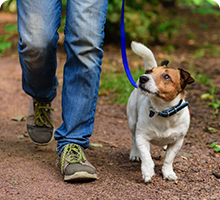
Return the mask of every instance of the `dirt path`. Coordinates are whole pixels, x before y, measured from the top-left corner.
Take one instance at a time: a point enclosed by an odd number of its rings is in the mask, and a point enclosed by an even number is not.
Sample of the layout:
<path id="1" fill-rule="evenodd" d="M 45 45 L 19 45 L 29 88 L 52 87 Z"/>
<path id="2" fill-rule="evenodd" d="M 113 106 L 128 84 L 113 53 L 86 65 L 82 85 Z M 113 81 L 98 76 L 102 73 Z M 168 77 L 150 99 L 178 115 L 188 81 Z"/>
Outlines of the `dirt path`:
<path id="1" fill-rule="evenodd" d="M 152 147 L 152 153 L 156 166 L 156 175 L 151 183 L 147 184 L 144 183 L 141 176 L 140 163 L 134 162 L 130 162 L 128 158 L 131 145 L 130 135 L 127 124 L 127 119 L 125 113 L 125 105 L 106 105 L 100 96 L 97 108 L 96 119 L 93 136 L 91 138 L 92 143 L 102 144 L 104 147 L 96 147 L 92 146 L 86 152 L 89 159 L 96 167 L 99 179 L 95 182 L 71 184 L 63 182 L 63 178 L 60 172 L 60 168 L 56 166 L 57 156 L 55 149 L 57 144 L 54 140 L 48 147 L 38 147 L 31 143 L 26 133 L 25 126 L 25 121 L 17 122 L 10 119 L 19 116 L 26 116 L 29 98 L 24 93 L 21 88 L 21 72 L 16 52 L 9 57 L 0 58 L 1 67 L 0 80 L 0 112 L 0 200 L 17 199 L 156 199 L 218 199 L 220 194 L 219 186 L 220 182 L 212 173 L 215 171 L 219 172 L 219 163 L 220 159 L 219 154 L 215 154 L 212 149 L 206 147 L 206 143 L 218 137 L 219 132 L 211 135 L 203 131 L 204 126 L 210 125 L 218 127 L 219 123 L 211 119 L 211 110 L 203 103 L 198 98 L 203 89 L 197 83 L 188 90 L 188 99 L 191 104 L 191 108 L 194 113 L 190 129 L 180 153 L 175 160 L 174 169 L 179 177 L 178 182 L 168 182 L 162 179 L 161 169 L 164 153 L 160 148 Z M 54 106 L 57 110 L 55 113 L 55 125 L 59 126 L 61 122 L 61 111 L 60 104 L 61 84 L 58 90 L 58 95 L 54 102 Z M 66 56 L 61 53 L 58 56 L 58 66 L 57 75 L 62 84 L 62 72 L 61 67 Z"/>
<path id="2" fill-rule="evenodd" d="M 204 131 L 204 127 L 209 126 L 220 129 L 219 119 L 212 120 L 212 109 L 205 104 L 200 98 L 201 94 L 205 93 L 207 89 L 204 85 L 196 83 L 187 89 L 188 92 L 187 99 L 190 103 L 192 114 L 192 120 L 191 125 L 183 146 L 174 163 L 174 169 L 179 178 L 177 182 L 169 182 L 162 179 L 161 169 L 164 156 L 164 152 L 160 148 L 152 146 L 152 155 L 156 165 L 155 170 L 156 174 L 151 183 L 145 184 L 141 178 L 140 162 L 129 162 L 129 154 L 131 146 L 131 140 L 125 112 L 125 105 L 108 105 L 104 100 L 105 97 L 100 97 L 98 102 L 94 132 L 91 138 L 91 143 L 103 144 L 103 147 L 96 147 L 92 146 L 86 151 L 86 155 L 96 168 L 99 179 L 93 182 L 83 183 L 67 183 L 63 181 L 59 166 L 57 166 L 56 141 L 45 147 L 34 146 L 27 136 L 25 128 L 25 121 L 13 121 L 12 118 L 26 115 L 29 101 L 29 97 L 21 90 L 21 72 L 16 51 L 0 58 L 0 177 L 0 200 L 19 199 L 40 199 L 44 200 L 51 199 L 61 200 L 76 199 L 174 199 L 220 199 L 220 181 L 213 173 L 220 173 L 220 154 L 216 154 L 207 144 L 213 141 L 220 142 L 219 135 L 219 131 L 211 134 Z M 216 89 L 220 90 L 220 75 L 218 65 L 215 63 L 220 63 L 220 58 L 214 57 L 210 58 L 199 58 L 194 63 L 198 72 L 208 72 L 208 74 L 216 85 Z M 58 95 L 54 101 L 54 106 L 57 110 L 54 115 L 55 119 L 55 126 L 58 127 L 61 123 L 61 109 L 62 67 L 65 60 L 65 54 L 59 51 L 58 56 L 58 67 L 57 74 L 60 84 L 58 91 Z M 172 54 L 172 64 L 186 68 L 190 64 L 190 52 L 185 54 L 180 50 Z M 119 49 L 115 48 L 113 52 L 107 45 L 103 65 L 103 70 L 111 67 L 106 60 L 113 59 L 116 63 L 121 59 Z M 157 58 L 162 56 L 156 54 Z M 157 47 L 154 51 L 158 52 Z"/>

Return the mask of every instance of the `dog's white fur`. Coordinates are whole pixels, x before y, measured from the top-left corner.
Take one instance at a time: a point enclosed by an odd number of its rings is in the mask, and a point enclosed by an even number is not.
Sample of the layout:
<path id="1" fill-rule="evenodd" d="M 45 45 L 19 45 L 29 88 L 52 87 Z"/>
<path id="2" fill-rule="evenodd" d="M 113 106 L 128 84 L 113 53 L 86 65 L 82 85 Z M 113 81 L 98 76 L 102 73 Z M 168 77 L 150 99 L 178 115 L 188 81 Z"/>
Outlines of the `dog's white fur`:
<path id="1" fill-rule="evenodd" d="M 190 121 L 190 117 L 188 107 L 185 108 L 176 114 L 170 117 L 162 117 L 156 114 L 154 117 L 150 118 L 149 115 L 149 109 L 150 105 L 159 112 L 170 108 L 177 105 L 182 97 L 180 93 L 171 101 L 165 101 L 152 93 L 157 92 L 158 88 L 155 82 L 155 77 L 150 74 L 144 74 L 150 79 L 145 85 L 151 92 L 150 94 L 144 91 L 139 88 L 134 90 L 131 94 L 127 106 L 127 113 L 129 121 L 129 128 L 132 134 L 132 148 L 130 154 L 130 160 L 135 161 L 141 160 L 142 164 L 141 165 L 142 175 L 145 182 L 149 182 L 154 174 L 154 163 L 151 156 L 150 151 L 150 143 L 156 145 L 163 146 L 167 145 L 166 155 L 162 169 L 164 179 L 172 180 L 176 180 L 177 176 L 173 170 L 173 162 L 176 155 L 180 149 L 183 143 L 184 139 L 189 127 Z M 144 59 L 145 66 L 145 70 L 150 70 L 157 67 L 157 63 L 151 50 L 141 44 L 136 42 L 132 42 L 131 46 L 133 51 Z M 139 85 L 139 79 L 136 84 Z"/>

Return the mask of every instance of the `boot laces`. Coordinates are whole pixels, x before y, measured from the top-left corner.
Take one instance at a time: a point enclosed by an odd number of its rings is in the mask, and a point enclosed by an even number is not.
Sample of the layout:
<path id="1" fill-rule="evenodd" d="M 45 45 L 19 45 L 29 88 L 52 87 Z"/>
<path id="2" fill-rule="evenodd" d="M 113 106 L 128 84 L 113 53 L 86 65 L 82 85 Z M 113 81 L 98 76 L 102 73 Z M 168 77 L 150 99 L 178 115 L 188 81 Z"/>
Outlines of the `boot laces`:
<path id="1" fill-rule="evenodd" d="M 53 127 L 54 127 L 51 121 L 46 112 L 50 110 L 53 111 L 55 110 L 49 106 L 49 104 L 39 102 L 35 100 L 34 99 L 35 109 L 35 118 L 34 116 L 35 124 L 38 126 L 44 126 L 44 125 L 48 126 L 49 124 Z"/>
<path id="2" fill-rule="evenodd" d="M 86 160 L 86 159 L 82 150 L 80 146 L 75 144 L 67 144 L 64 148 L 62 156 L 61 165 L 61 170 L 62 174 L 64 170 L 64 165 L 65 161 L 70 164 L 81 163 L 81 164 L 85 162 Z"/>

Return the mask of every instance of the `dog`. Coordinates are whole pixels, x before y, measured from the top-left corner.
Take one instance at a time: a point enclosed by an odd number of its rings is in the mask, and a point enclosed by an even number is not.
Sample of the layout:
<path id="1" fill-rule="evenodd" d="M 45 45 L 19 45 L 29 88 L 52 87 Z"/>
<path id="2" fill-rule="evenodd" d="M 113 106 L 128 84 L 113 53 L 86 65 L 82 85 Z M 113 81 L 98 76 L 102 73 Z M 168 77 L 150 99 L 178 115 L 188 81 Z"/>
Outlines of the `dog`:
<path id="1" fill-rule="evenodd" d="M 175 157 L 182 145 L 190 123 L 190 116 L 188 106 L 187 108 L 188 102 L 184 101 L 185 95 L 185 87 L 195 81 L 188 72 L 182 69 L 175 69 L 167 66 L 169 62 L 168 60 L 162 61 L 161 66 L 157 67 L 157 63 L 153 54 L 152 51 L 142 44 L 132 41 L 131 46 L 134 53 L 135 53 L 144 59 L 145 70 L 145 74 L 140 76 L 137 82 L 137 88 L 134 89 L 129 98 L 127 106 L 127 112 L 129 128 L 132 134 L 132 148 L 130 154 L 130 161 L 141 161 L 141 169 L 143 178 L 145 182 L 149 182 L 155 174 L 154 169 L 154 164 L 150 152 L 150 144 L 167 147 L 166 154 L 162 168 L 163 178 L 167 180 L 176 180 L 177 176 L 173 170 L 173 162 Z"/>

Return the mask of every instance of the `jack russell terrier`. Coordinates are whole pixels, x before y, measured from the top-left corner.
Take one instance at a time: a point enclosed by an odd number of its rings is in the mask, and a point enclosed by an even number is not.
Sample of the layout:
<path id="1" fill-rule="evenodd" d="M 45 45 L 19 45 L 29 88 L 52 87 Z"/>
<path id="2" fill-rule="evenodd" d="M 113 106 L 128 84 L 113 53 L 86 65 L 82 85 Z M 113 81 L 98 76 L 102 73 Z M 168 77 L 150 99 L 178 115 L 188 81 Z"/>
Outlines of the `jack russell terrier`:
<path id="1" fill-rule="evenodd" d="M 165 160 L 162 169 L 164 179 L 172 180 L 176 180 L 177 176 L 173 170 L 173 162 L 175 157 L 182 145 L 190 123 L 190 116 L 188 106 L 187 108 L 188 102 L 185 102 L 185 87 L 195 81 L 190 75 L 189 73 L 182 69 L 176 69 L 166 66 L 170 62 L 166 60 L 161 63 L 162 66 L 158 67 L 153 54 L 150 49 L 141 44 L 136 42 L 132 42 L 131 47 L 133 51 L 144 59 L 145 70 L 145 74 L 140 77 L 137 82 L 138 88 L 133 90 L 129 98 L 127 106 L 127 112 L 129 123 L 129 128 L 132 134 L 132 148 L 130 154 L 130 160 L 135 161 L 141 160 L 142 164 L 141 165 L 142 175 L 145 182 L 149 182 L 154 174 L 154 164 L 150 152 L 150 143 L 160 146 L 167 146 Z"/>

